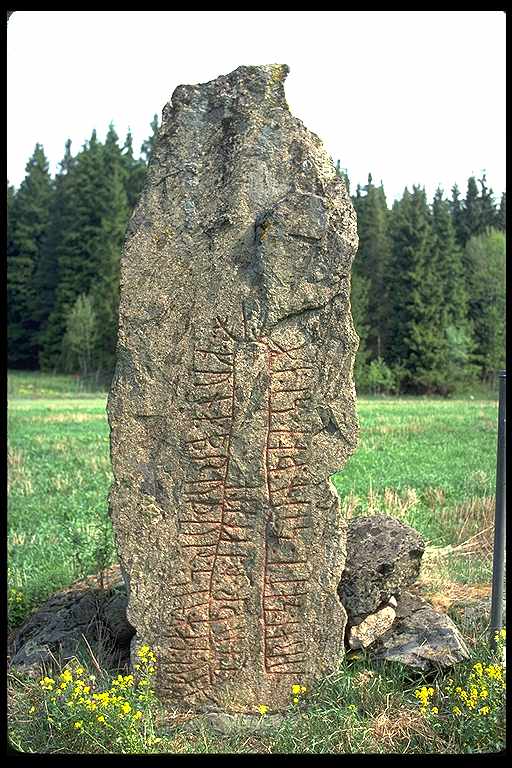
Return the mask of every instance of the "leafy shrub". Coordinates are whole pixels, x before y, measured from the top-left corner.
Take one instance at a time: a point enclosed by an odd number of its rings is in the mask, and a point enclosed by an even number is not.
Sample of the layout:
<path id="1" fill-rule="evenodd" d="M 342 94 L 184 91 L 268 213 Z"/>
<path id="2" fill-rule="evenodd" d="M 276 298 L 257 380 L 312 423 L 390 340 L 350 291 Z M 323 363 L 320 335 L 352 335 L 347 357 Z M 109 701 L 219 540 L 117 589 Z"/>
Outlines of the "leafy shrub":
<path id="1" fill-rule="evenodd" d="M 388 365 L 380 357 L 372 361 L 369 365 L 367 378 L 369 390 L 371 394 L 390 394 L 396 392 L 397 388 L 397 384 L 394 373 Z"/>

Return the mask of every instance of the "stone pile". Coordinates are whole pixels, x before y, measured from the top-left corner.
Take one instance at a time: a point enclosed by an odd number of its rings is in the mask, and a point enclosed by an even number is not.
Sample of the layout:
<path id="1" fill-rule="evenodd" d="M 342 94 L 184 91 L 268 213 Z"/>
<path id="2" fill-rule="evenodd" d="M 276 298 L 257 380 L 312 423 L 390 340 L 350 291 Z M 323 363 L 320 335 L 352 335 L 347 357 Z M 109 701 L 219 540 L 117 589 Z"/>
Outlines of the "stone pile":
<path id="1" fill-rule="evenodd" d="M 418 532 L 394 518 L 381 515 L 366 516 L 349 520 L 347 539 L 347 558 L 339 589 L 340 598 L 348 614 L 346 641 L 350 649 L 368 649 L 371 658 L 397 661 L 426 671 L 436 666 L 450 666 L 469 657 L 467 646 L 452 620 L 446 615 L 434 610 L 424 599 L 405 590 L 418 579 L 425 543 Z"/>

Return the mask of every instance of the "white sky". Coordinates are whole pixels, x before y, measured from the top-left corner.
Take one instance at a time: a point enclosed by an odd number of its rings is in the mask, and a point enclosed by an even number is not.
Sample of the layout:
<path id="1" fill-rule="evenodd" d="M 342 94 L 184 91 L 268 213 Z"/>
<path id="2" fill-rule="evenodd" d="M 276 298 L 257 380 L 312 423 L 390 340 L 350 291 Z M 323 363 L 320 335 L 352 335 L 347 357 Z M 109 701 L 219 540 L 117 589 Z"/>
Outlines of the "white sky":
<path id="1" fill-rule="evenodd" d="M 430 200 L 438 183 L 448 192 L 456 181 L 464 194 L 468 176 L 486 170 L 488 182 L 498 199 L 505 187 L 505 14 L 501 11 L 239 11 L 235 12 L 171 11 L 15 11 L 8 24 L 8 180 L 18 186 L 36 142 L 42 143 L 55 174 L 68 137 L 72 139 L 72 151 L 76 153 L 95 127 L 102 140 L 111 119 L 122 140 L 131 127 L 136 154 L 149 133 L 152 116 L 160 112 L 178 84 L 209 81 L 244 64 L 287 63 L 291 70 L 285 85 L 291 111 L 322 139 L 328 152 L 348 170 L 352 190 L 372 173 L 375 184 L 383 180 L 389 204 L 414 182 L 425 185 Z"/>

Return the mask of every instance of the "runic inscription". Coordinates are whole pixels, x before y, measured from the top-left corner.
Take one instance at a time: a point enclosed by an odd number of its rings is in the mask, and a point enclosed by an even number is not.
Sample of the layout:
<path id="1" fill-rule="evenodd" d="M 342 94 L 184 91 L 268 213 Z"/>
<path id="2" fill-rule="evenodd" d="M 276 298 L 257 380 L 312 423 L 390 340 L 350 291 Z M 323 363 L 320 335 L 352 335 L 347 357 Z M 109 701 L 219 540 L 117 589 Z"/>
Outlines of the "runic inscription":
<path id="1" fill-rule="evenodd" d="M 178 531 L 180 547 L 189 551 L 190 584 L 186 599 L 174 615 L 175 638 L 181 641 L 170 670 L 174 674 L 174 692 L 189 696 L 201 694 L 243 666 L 246 656 L 244 646 L 245 635 L 244 606 L 249 587 L 243 566 L 252 542 L 248 534 L 250 524 L 246 509 L 251 502 L 250 488 L 232 483 L 230 476 L 230 455 L 235 413 L 236 351 L 233 338 L 219 320 L 209 348 L 196 347 L 192 372 L 192 427 L 190 439 L 185 441 L 190 471 L 185 483 L 184 504 L 178 515 Z"/>
<path id="2" fill-rule="evenodd" d="M 305 426 L 304 407 L 310 398 L 312 364 L 298 356 L 302 348 L 285 349 L 276 342 L 269 341 L 265 343 L 269 378 L 267 408 L 267 429 L 264 449 L 266 487 L 268 503 L 265 525 L 262 601 L 263 635 L 263 656 L 265 673 L 303 675 L 307 650 L 304 635 L 299 630 L 308 591 L 308 581 L 311 567 L 307 557 L 307 532 L 312 526 L 308 457 L 312 431 Z"/>
<path id="3" fill-rule="evenodd" d="M 255 341 L 256 355 L 261 356 L 267 378 L 267 395 L 262 402 L 265 430 L 261 453 L 261 485 L 241 485 L 230 472 L 231 448 L 235 428 L 237 359 L 244 346 L 218 317 L 209 345 L 195 348 L 191 393 L 191 434 L 184 442 L 190 469 L 185 482 L 184 504 L 178 513 L 178 538 L 188 563 L 189 579 L 176 587 L 172 609 L 171 655 L 166 665 L 171 678 L 173 694 L 206 699 L 218 682 L 232 677 L 247 661 L 246 603 L 250 597 L 250 584 L 244 563 L 257 548 L 261 565 L 259 616 L 263 629 L 261 636 L 261 666 L 267 675 L 302 675 L 308 647 L 300 627 L 306 599 L 311 568 L 307 555 L 307 533 L 312 525 L 308 456 L 311 434 L 304 417 L 304 408 L 310 398 L 312 362 L 300 356 L 302 347 L 286 348 L 268 339 Z M 255 505 L 262 509 L 262 521 L 253 513 Z M 254 538 L 253 531 L 261 531 L 261 542 Z"/>

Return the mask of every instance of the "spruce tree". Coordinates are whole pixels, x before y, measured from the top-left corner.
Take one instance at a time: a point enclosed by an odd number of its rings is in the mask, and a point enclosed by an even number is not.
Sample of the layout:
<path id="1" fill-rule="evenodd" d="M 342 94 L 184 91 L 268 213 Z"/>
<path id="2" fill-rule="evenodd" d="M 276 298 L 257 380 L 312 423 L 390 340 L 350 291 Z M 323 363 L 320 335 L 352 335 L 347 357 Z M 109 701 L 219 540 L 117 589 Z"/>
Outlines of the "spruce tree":
<path id="1" fill-rule="evenodd" d="M 443 365 L 446 358 L 446 342 L 442 326 L 442 286 L 432 261 L 433 236 L 431 214 L 428 207 L 424 189 L 414 186 L 411 194 L 406 188 L 401 201 L 393 206 L 392 217 L 392 240 L 390 274 L 391 287 L 390 296 L 390 337 L 388 359 L 394 366 L 400 366 L 403 372 L 402 386 L 405 390 L 429 393 L 439 391 L 444 383 Z"/>
<path id="2" fill-rule="evenodd" d="M 13 237 L 14 225 L 15 205 L 16 191 L 13 185 L 10 185 L 7 180 L 7 259 L 12 258 L 14 246 Z"/>
<path id="3" fill-rule="evenodd" d="M 38 367 L 38 333 L 37 308 L 38 300 L 35 277 L 48 232 L 50 209 L 53 191 L 53 186 L 49 171 L 49 166 L 42 145 L 36 144 L 35 150 L 26 167 L 26 175 L 12 203 L 12 213 L 11 244 L 7 262 L 8 310 L 8 362 L 11 367 L 33 369 Z"/>
<path id="4" fill-rule="evenodd" d="M 63 196 L 57 229 L 58 235 L 55 251 L 58 270 L 58 284 L 55 291 L 53 309 L 50 315 L 45 333 L 45 343 L 41 361 L 44 368 L 61 367 L 65 364 L 62 347 L 68 317 L 80 294 L 90 295 L 98 325 L 93 361 L 97 369 L 102 369 L 106 375 L 113 369 L 116 346 L 120 255 L 129 213 L 126 185 L 126 163 L 113 125 L 110 125 L 104 145 L 100 143 L 95 130 L 77 156 L 68 163 L 60 184 Z"/>
<path id="5" fill-rule="evenodd" d="M 494 197 L 493 190 L 487 187 L 485 171 L 483 172 L 482 177 L 479 181 L 481 188 L 479 200 L 479 224 L 478 233 L 482 232 L 490 228 L 496 228 L 498 223 L 498 214 Z"/>
<path id="6" fill-rule="evenodd" d="M 456 183 L 452 188 L 452 196 L 449 205 L 454 229 L 457 242 L 460 248 L 463 248 L 465 243 L 465 231 L 463 218 L 464 218 L 462 201 L 460 199 L 460 191 Z"/>
<path id="7" fill-rule="evenodd" d="M 351 302 L 352 316 L 355 329 L 359 337 L 359 344 L 354 365 L 354 378 L 357 391 L 363 391 L 367 389 L 367 370 L 369 354 L 367 344 L 367 340 L 369 328 L 368 317 L 368 280 L 360 274 L 360 270 L 356 266 L 358 257 L 356 256 L 351 275 Z"/>
<path id="8" fill-rule="evenodd" d="M 122 157 L 125 175 L 124 176 L 125 180 L 124 184 L 126 193 L 129 210 L 132 211 L 141 193 L 147 171 L 146 164 L 142 158 L 136 159 L 133 153 L 133 139 L 130 131 L 128 131 L 122 151 Z"/>
<path id="9" fill-rule="evenodd" d="M 62 342 L 66 328 L 66 319 L 80 293 L 88 294 L 98 275 L 100 255 L 104 244 L 101 226 L 105 197 L 105 184 L 108 183 L 104 175 L 102 147 L 97 138 L 95 130 L 90 139 L 74 159 L 66 177 L 65 192 L 65 207 L 62 213 L 62 227 L 57 249 L 58 271 L 59 276 L 55 296 L 55 304 L 48 322 L 47 342 L 42 359 L 46 367 L 62 366 Z"/>
<path id="10" fill-rule="evenodd" d="M 506 300 L 505 277 L 505 233 L 492 229 L 473 237 L 468 241 L 465 251 L 469 291 L 469 314 L 473 329 L 476 359 L 479 365 L 482 379 L 491 383 L 498 370 L 505 365 L 505 320 Z"/>
<path id="11" fill-rule="evenodd" d="M 65 153 L 54 181 L 55 189 L 50 210 L 48 234 L 41 254 L 41 258 L 35 274 L 35 282 L 37 293 L 37 303 L 36 316 L 39 327 L 39 364 L 42 369 L 49 369 L 60 354 L 61 340 L 60 332 L 49 326 L 49 319 L 55 306 L 57 288 L 59 277 L 59 250 L 66 235 L 66 228 L 73 219 L 75 210 L 69 195 L 69 175 L 73 167 L 73 158 L 71 152 L 71 140 L 68 139 L 65 145 Z"/>
<path id="12" fill-rule="evenodd" d="M 129 209 L 125 183 L 125 172 L 122 154 L 118 144 L 118 138 L 112 125 L 108 132 L 102 154 L 102 159 L 104 187 L 102 200 L 101 233 L 101 244 L 96 255 L 97 259 L 97 274 L 93 282 L 93 304 L 98 323 L 97 343 L 98 357 L 98 366 L 107 373 L 114 369 L 118 318 L 120 263 L 120 257 L 129 214 Z"/>
<path id="13" fill-rule="evenodd" d="M 155 113 L 153 119 L 150 125 L 152 132 L 150 136 L 142 143 L 141 148 L 141 154 L 144 161 L 147 165 L 149 165 L 152 155 L 158 131 L 159 124 L 158 121 L 158 115 Z"/>
<path id="14" fill-rule="evenodd" d="M 471 176 L 468 180 L 466 195 L 462 208 L 461 245 L 464 247 L 470 238 L 474 235 L 482 231 L 481 210 L 481 202 L 479 198 L 477 183 L 475 177 Z"/>
<path id="15" fill-rule="evenodd" d="M 336 167 L 335 168 L 337 176 L 342 179 L 345 185 L 347 191 L 350 195 L 350 181 L 347 170 L 346 168 L 341 168 L 341 164 L 339 158 L 336 163 Z"/>
<path id="16" fill-rule="evenodd" d="M 439 187 L 435 194 L 432 207 L 433 240 L 432 257 L 432 264 L 437 271 L 443 290 L 443 312 L 446 318 L 446 324 L 461 327 L 466 324 L 467 316 L 467 294 L 466 294 L 461 250 L 458 246 L 454 227 L 450 212 L 449 202 L 443 198 L 443 191 Z"/>
<path id="17" fill-rule="evenodd" d="M 507 193 L 503 192 L 501 197 L 499 209 L 497 219 L 498 223 L 498 227 L 501 231 L 506 232 L 506 194 Z"/>
<path id="18" fill-rule="evenodd" d="M 386 344 L 388 311 L 386 298 L 388 285 L 387 280 L 387 271 L 390 254 L 390 244 L 388 228 L 388 210 L 383 187 L 375 187 L 372 182 L 372 176 L 369 174 L 364 197 L 360 195 L 356 205 L 358 218 L 358 228 L 359 240 L 358 259 L 361 275 L 367 279 L 368 287 L 368 298 L 369 324 L 367 344 L 370 353 L 373 358 L 383 356 Z"/>
<path id="19" fill-rule="evenodd" d="M 66 328 L 66 319 L 79 294 L 88 292 L 95 270 L 94 258 L 95 248 L 91 241 L 97 229 L 99 221 L 97 213 L 98 206 L 99 184 L 94 185 L 94 175 L 100 182 L 101 164 L 98 160 L 99 146 L 95 130 L 90 141 L 85 143 L 81 150 L 73 159 L 70 155 L 69 143 L 66 147 L 66 156 L 63 162 L 59 189 L 62 204 L 57 214 L 54 233 L 55 255 L 58 273 L 58 282 L 54 296 L 54 305 L 44 332 L 41 364 L 44 369 L 61 368 L 63 363 L 62 354 L 62 343 Z M 95 166 L 90 173 L 87 168 L 91 163 L 91 154 L 96 157 Z"/>
<path id="20" fill-rule="evenodd" d="M 438 188 L 435 194 L 432 207 L 433 241 L 431 258 L 433 271 L 442 286 L 442 302 L 439 320 L 439 329 L 446 339 L 446 346 L 441 348 L 447 353 L 444 361 L 440 359 L 440 366 L 444 373 L 444 384 L 442 388 L 445 393 L 452 391 L 466 378 L 472 345 L 467 317 L 468 309 L 468 299 L 466 291 L 461 249 L 459 248 L 451 215 L 449 202 L 443 199 L 443 191 Z"/>

